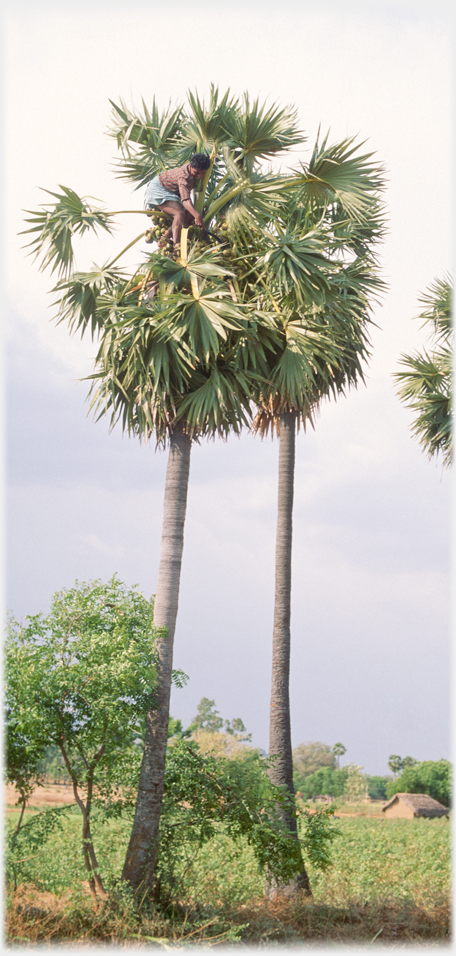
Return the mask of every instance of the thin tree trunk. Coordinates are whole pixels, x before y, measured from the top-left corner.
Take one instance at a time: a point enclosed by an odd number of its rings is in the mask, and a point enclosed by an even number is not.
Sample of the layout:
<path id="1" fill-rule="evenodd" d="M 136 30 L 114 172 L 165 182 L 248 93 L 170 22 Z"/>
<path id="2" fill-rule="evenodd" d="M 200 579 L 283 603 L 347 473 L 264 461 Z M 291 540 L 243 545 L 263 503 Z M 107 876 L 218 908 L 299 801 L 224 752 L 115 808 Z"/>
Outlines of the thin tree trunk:
<path id="1" fill-rule="evenodd" d="M 292 528 L 295 452 L 296 412 L 285 412 L 280 417 L 279 472 L 278 485 L 278 512 L 276 544 L 275 591 L 270 721 L 269 756 L 276 756 L 268 774 L 273 783 L 286 787 L 294 801 L 289 691 L 290 653 Z M 312 890 L 304 867 L 295 882 L 282 890 L 289 893 L 300 887 L 310 895 Z M 283 811 L 283 817 L 290 831 L 297 837 L 297 823 L 295 814 Z M 267 886 L 268 896 L 275 896 L 278 887 Z"/>
<path id="2" fill-rule="evenodd" d="M 18 788 L 19 790 L 21 801 L 21 810 L 19 819 L 13 835 L 13 845 L 21 827 L 23 818 L 25 812 L 27 801 L 27 796 L 25 790 Z"/>
<path id="3" fill-rule="evenodd" d="M 70 761 L 62 739 L 59 739 L 59 746 L 72 783 L 74 798 L 83 816 L 82 845 L 85 865 L 88 875 L 89 887 L 93 901 L 97 903 L 98 895 L 104 900 L 108 899 L 108 894 L 105 889 L 99 871 L 98 862 L 93 844 L 90 826 L 90 816 L 92 801 L 94 768 L 106 749 L 103 744 L 94 761 L 89 767 L 89 773 L 87 783 L 87 797 L 85 805 L 79 793 L 77 780 L 72 770 Z"/>
<path id="4" fill-rule="evenodd" d="M 171 436 L 165 488 L 164 510 L 159 575 L 154 608 L 154 624 L 167 629 L 167 635 L 157 642 L 157 678 L 156 707 L 147 714 L 145 739 L 134 822 L 123 870 L 122 878 L 135 888 L 143 884 L 152 890 L 164 781 L 173 655 L 173 643 L 177 614 L 190 460 L 191 440 L 180 428 L 175 430 Z"/>

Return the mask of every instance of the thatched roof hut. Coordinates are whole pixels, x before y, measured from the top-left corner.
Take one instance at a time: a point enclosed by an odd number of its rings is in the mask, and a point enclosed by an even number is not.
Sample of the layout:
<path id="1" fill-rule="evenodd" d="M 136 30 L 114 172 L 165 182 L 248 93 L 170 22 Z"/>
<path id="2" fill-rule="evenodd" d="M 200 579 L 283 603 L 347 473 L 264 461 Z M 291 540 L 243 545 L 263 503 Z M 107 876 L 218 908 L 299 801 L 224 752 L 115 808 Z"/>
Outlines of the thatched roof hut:
<path id="1" fill-rule="evenodd" d="M 397 793 L 382 807 L 382 813 L 389 818 L 406 818 L 411 819 L 417 817 L 440 817 L 448 814 L 450 810 L 428 795 L 421 794 Z"/>

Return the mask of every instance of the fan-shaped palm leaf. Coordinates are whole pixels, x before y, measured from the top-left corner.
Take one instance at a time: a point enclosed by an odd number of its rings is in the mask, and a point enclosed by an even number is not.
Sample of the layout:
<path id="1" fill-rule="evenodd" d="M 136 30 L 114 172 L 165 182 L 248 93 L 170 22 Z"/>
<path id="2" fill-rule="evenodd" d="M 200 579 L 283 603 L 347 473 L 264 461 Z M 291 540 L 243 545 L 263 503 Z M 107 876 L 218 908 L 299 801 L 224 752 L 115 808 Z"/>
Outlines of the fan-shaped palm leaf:
<path id="1" fill-rule="evenodd" d="M 112 313 L 112 306 L 121 294 L 121 287 L 125 285 L 125 279 L 121 270 L 110 267 L 95 267 L 89 273 L 74 272 L 70 279 L 58 282 L 52 291 L 58 293 L 58 298 L 53 305 L 58 305 L 57 323 L 67 322 L 71 333 L 80 328 L 82 336 L 89 325 L 92 337 L 113 318 Z M 107 296 L 110 296 L 110 306 L 106 309 Z"/>
<path id="2" fill-rule="evenodd" d="M 204 279 L 216 279 L 234 275 L 218 252 L 208 249 L 201 253 L 195 253 L 192 249 L 185 265 L 181 260 L 174 260 L 164 257 L 159 260 L 155 259 L 153 275 L 164 280 L 171 288 L 180 289 L 190 286 L 192 277 Z"/>
<path id="3" fill-rule="evenodd" d="M 452 289 L 449 277 L 442 280 L 436 280 L 419 300 L 426 308 L 418 317 L 431 326 L 435 347 L 434 351 L 402 356 L 400 363 L 406 369 L 393 374 L 398 386 L 399 398 L 417 415 L 412 423 L 412 431 L 429 457 L 442 453 L 444 465 L 448 466 L 452 461 L 452 327 L 451 323 Z"/>
<path id="4" fill-rule="evenodd" d="M 423 326 L 427 323 L 431 325 L 436 341 L 449 344 L 452 338 L 452 300 L 453 294 L 452 285 L 449 275 L 434 281 L 429 288 L 428 292 L 419 297 L 419 302 L 426 307 L 417 317 L 423 320 Z"/>
<path id="5" fill-rule="evenodd" d="M 359 147 L 353 137 L 331 146 L 327 146 L 328 136 L 326 136 L 321 145 L 317 142 L 308 166 L 302 166 L 300 199 L 318 208 L 322 208 L 337 200 L 343 209 L 352 219 L 363 221 L 371 217 L 372 206 L 378 207 L 378 195 L 384 184 L 383 168 L 378 164 L 372 162 L 373 153 L 358 155 Z"/>
<path id="6" fill-rule="evenodd" d="M 226 117 L 225 126 L 228 136 L 226 141 L 239 165 L 250 175 L 253 171 L 255 164 L 265 159 L 269 159 L 294 145 L 302 145 L 305 141 L 305 135 L 296 125 L 297 113 L 292 107 L 280 108 L 275 104 L 268 108 L 256 99 L 251 104 L 249 94 L 245 93 L 243 99 L 243 108 L 229 111 Z"/>
<path id="7" fill-rule="evenodd" d="M 180 131 L 180 145 L 183 150 L 200 151 L 211 153 L 215 146 L 217 150 L 220 142 L 226 141 L 226 127 L 230 117 L 236 112 L 237 101 L 230 93 L 229 88 L 221 98 L 217 87 L 211 84 L 209 99 L 207 106 L 197 93 L 188 92 L 188 100 L 190 107 L 190 111 Z"/>
<path id="8" fill-rule="evenodd" d="M 248 426 L 251 418 L 251 377 L 239 369 L 233 368 L 232 363 L 225 368 L 221 359 L 217 365 L 209 366 L 205 374 L 197 370 L 192 378 L 190 391 L 182 397 L 177 406 L 177 416 L 183 419 L 190 434 L 214 436 L 216 433 L 225 439 L 231 431 L 238 434 L 243 426 Z"/>
<path id="9" fill-rule="evenodd" d="M 299 306 L 306 302 L 320 304 L 324 302 L 325 293 L 331 288 L 328 275 L 337 268 L 337 264 L 330 260 L 325 254 L 327 245 L 324 234 L 315 230 L 309 232 L 302 238 L 298 238 L 292 233 L 281 230 L 278 225 L 276 234 L 269 239 L 269 248 L 262 261 L 267 268 L 266 281 L 273 279 L 274 288 L 279 288 L 281 294 L 287 296 L 292 291 Z"/>
<path id="10" fill-rule="evenodd" d="M 143 115 L 131 112 L 121 99 L 119 106 L 110 100 L 113 110 L 113 124 L 109 132 L 116 140 L 118 147 L 122 150 L 123 158 L 117 165 L 120 171 L 119 178 L 137 183 L 139 187 L 144 185 L 157 175 L 168 165 L 179 165 L 174 159 L 179 147 L 184 114 L 182 106 L 175 109 L 169 108 L 162 112 L 158 109 L 154 96 L 150 111 L 143 100 Z"/>
<path id="11" fill-rule="evenodd" d="M 96 233 L 99 228 L 112 233 L 112 217 L 109 213 L 88 205 L 86 199 L 79 197 L 72 189 L 60 185 L 61 193 L 55 193 L 48 190 L 42 190 L 57 199 L 57 203 L 44 205 L 40 211 L 29 211 L 32 218 L 24 220 L 32 224 L 31 228 L 24 230 L 21 234 L 38 233 L 28 245 L 36 259 L 41 257 L 40 270 L 50 267 L 51 274 L 56 270 L 59 274 L 67 273 L 71 270 L 73 263 L 72 235 L 76 233 L 82 234 L 90 229 Z"/>

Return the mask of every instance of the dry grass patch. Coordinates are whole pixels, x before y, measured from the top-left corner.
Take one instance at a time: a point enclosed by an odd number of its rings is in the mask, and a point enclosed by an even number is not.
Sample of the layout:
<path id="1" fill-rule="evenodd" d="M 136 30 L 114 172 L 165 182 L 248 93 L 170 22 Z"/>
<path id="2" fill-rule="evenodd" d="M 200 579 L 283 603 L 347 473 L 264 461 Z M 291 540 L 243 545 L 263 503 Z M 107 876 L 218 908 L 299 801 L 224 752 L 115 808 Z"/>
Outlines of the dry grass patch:
<path id="1" fill-rule="evenodd" d="M 253 945 L 316 943 L 376 943 L 380 944 L 430 942 L 450 945 L 450 912 L 448 902 L 435 902 L 427 906 L 394 900 L 360 903 L 353 900 L 342 906 L 330 905 L 304 899 L 267 901 L 262 899 L 232 908 L 224 907 L 219 910 L 181 907 L 166 915 L 151 908 L 136 909 L 127 899 L 112 899 L 94 911 L 86 887 L 83 883 L 76 891 L 68 892 L 59 897 L 24 886 L 19 887 L 12 897 L 8 914 L 7 939 L 10 944 L 63 942 L 86 943 L 94 942 L 169 945 L 201 943 L 207 946 L 234 943 Z"/>
<path id="2" fill-rule="evenodd" d="M 286 900 L 269 903 L 260 900 L 254 907 L 244 906 L 240 908 L 240 916 L 249 923 L 242 935 L 243 940 L 250 943 L 274 941 L 286 943 L 306 941 L 344 943 L 363 943 L 377 941 L 384 943 L 428 941 L 450 943 L 450 908 L 447 902 L 435 903 L 426 908 L 411 902 L 401 903 L 396 900 L 359 903 L 351 900 L 344 906 L 329 905 L 303 899 L 292 901 Z"/>

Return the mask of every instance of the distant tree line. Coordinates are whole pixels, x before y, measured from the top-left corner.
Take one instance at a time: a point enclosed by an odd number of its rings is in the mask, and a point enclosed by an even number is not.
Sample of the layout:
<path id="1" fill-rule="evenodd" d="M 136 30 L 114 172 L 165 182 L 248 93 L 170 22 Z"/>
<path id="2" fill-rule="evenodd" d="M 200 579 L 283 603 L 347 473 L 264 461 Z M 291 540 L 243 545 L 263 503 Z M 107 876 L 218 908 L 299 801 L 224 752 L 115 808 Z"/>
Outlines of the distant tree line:
<path id="1" fill-rule="evenodd" d="M 389 800 L 396 792 L 425 793 L 447 806 L 451 805 L 451 763 L 446 760 L 420 762 L 409 756 L 403 758 L 395 754 L 390 756 L 388 766 L 394 776 L 373 776 L 361 773 L 362 769 L 351 763 L 341 768 L 338 764 L 340 756 L 346 752 L 346 748 L 339 742 L 332 747 L 320 742 L 306 742 L 301 744 L 293 751 L 294 781 L 295 790 L 300 793 L 302 799 L 307 800 L 325 796 L 333 798 L 357 798 L 368 797 L 372 799 Z"/>
<path id="2" fill-rule="evenodd" d="M 389 800 L 396 793 L 425 793 L 441 803 L 447 807 L 451 807 L 452 791 L 452 766 L 449 760 L 442 759 L 435 761 L 427 761 L 419 762 L 410 758 L 405 758 L 400 767 L 399 775 L 387 784 L 387 796 Z"/>

